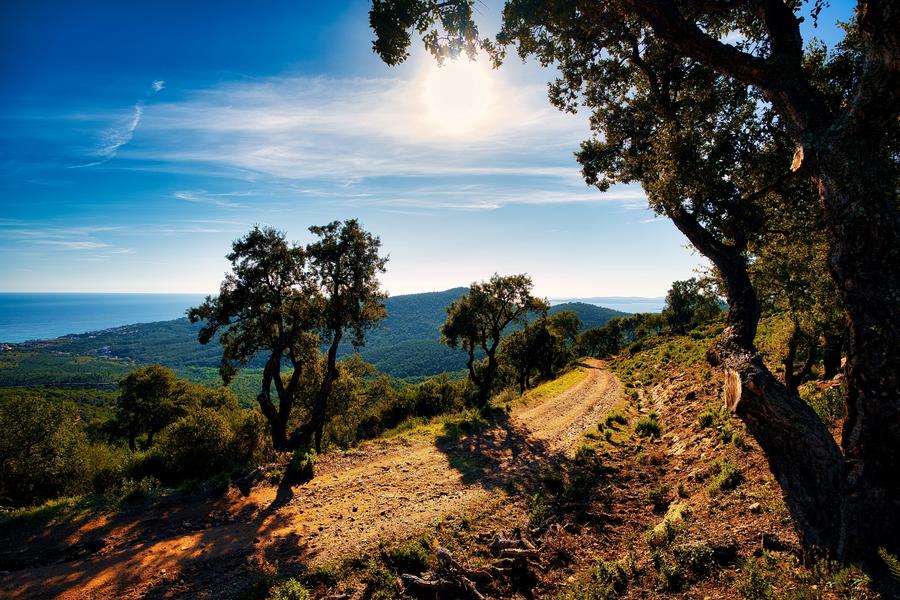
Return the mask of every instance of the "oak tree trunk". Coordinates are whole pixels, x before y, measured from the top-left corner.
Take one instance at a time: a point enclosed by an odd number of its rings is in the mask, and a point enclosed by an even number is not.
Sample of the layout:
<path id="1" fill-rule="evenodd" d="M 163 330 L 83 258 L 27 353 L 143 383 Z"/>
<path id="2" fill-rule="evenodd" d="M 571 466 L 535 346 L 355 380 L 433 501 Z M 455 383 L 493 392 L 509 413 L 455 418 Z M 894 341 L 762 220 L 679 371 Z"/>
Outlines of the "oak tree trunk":
<path id="1" fill-rule="evenodd" d="M 842 297 L 850 332 L 847 366 L 847 417 L 843 428 L 842 443 L 846 465 L 839 556 L 866 559 L 881 545 L 896 552 L 900 547 L 900 382 L 900 215 L 893 165 L 880 160 L 865 136 L 844 132 L 820 146 L 816 156 L 816 178 L 831 243 L 829 265 Z"/>

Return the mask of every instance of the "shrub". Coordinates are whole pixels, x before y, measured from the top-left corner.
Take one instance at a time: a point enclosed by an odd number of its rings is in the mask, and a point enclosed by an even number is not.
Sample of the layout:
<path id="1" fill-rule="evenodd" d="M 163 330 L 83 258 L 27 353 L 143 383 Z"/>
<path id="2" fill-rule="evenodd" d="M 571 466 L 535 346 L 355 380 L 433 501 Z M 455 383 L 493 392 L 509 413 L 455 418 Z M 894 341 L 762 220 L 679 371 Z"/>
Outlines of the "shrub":
<path id="1" fill-rule="evenodd" d="M 743 481 L 744 477 L 739 468 L 728 460 L 720 459 L 711 464 L 709 471 L 712 477 L 707 487 L 708 492 L 712 496 L 716 496 L 734 489 Z"/>
<path id="2" fill-rule="evenodd" d="M 24 393 L 17 397 L 0 398 L 0 504 L 15 506 L 27 506 L 63 496 L 79 494 L 89 491 L 92 483 L 88 460 L 90 448 L 85 434 L 79 425 L 79 418 L 75 405 L 69 402 L 50 401 L 36 394 Z"/>
<path id="3" fill-rule="evenodd" d="M 125 502 L 137 503 L 151 496 L 160 486 L 159 480 L 151 476 L 147 476 L 137 481 L 133 479 L 127 478 L 123 480 L 116 491 L 119 498 Z"/>
<path id="4" fill-rule="evenodd" d="M 615 424 L 619 424 L 623 425 L 627 424 L 627 418 L 618 411 L 614 411 L 606 416 L 603 422 L 606 427 L 611 428 Z"/>
<path id="5" fill-rule="evenodd" d="M 406 573 L 419 575 L 428 569 L 431 552 L 430 544 L 423 538 L 408 541 L 387 552 L 387 556 L 390 563 L 398 573 Z"/>
<path id="6" fill-rule="evenodd" d="M 309 591 L 299 582 L 296 579 L 290 578 L 275 586 L 270 595 L 271 600 L 310 600 L 311 596 Z"/>
<path id="7" fill-rule="evenodd" d="M 532 525 L 539 526 L 546 522 L 551 513 L 549 504 L 546 497 L 542 493 L 538 492 L 533 495 L 531 500 L 531 504 L 529 512 L 529 518 Z"/>
<path id="8" fill-rule="evenodd" d="M 757 562 L 751 559 L 745 563 L 742 574 L 737 582 L 737 588 L 741 595 L 746 600 L 771 600 L 774 596 L 771 581 L 763 572 Z"/>
<path id="9" fill-rule="evenodd" d="M 153 451 L 161 457 L 163 471 L 161 479 L 171 484 L 190 479 L 203 480 L 234 467 L 233 445 L 234 435 L 224 416 L 213 409 L 203 408 L 195 411 L 167 426 L 163 431 L 158 445 Z"/>
<path id="10" fill-rule="evenodd" d="M 670 488 L 666 485 L 661 485 L 651 489 L 648 495 L 650 501 L 653 506 L 654 510 L 658 512 L 666 509 L 670 502 Z"/>
<path id="11" fill-rule="evenodd" d="M 673 549 L 673 553 L 676 562 L 680 568 L 689 572 L 699 578 L 703 578 L 713 571 L 716 565 L 714 552 L 708 544 L 704 543 L 695 543 L 693 544 L 685 544 L 678 546 Z"/>
<path id="12" fill-rule="evenodd" d="M 292 479 L 298 481 L 308 481 L 314 477 L 314 471 L 316 456 L 315 450 L 304 446 L 294 451 L 292 455 L 288 468 L 288 476 Z"/>
<path id="13" fill-rule="evenodd" d="M 844 417 L 845 413 L 845 404 L 844 393 L 841 387 L 834 387 L 820 390 L 813 384 L 805 387 L 801 392 L 801 396 L 814 410 L 823 421 L 830 426 L 834 424 Z"/>
<path id="14" fill-rule="evenodd" d="M 661 427 L 658 420 L 658 416 L 655 412 L 651 412 L 649 415 L 638 420 L 635 426 L 635 433 L 641 437 L 650 437 L 654 438 L 659 436 L 661 432 Z"/>
<path id="15" fill-rule="evenodd" d="M 742 433 L 735 431 L 732 435 L 731 440 L 732 444 L 738 449 L 742 451 L 745 451 L 749 449 L 749 446 L 744 437 Z"/>
<path id="16" fill-rule="evenodd" d="M 598 560 L 594 568 L 592 575 L 592 579 L 601 586 L 607 588 L 606 592 L 614 592 L 610 597 L 615 597 L 622 594 L 627 587 L 628 578 L 625 570 L 620 561 L 610 561 Z M 607 597 L 607 595 L 600 594 L 600 597 Z"/>
<path id="17" fill-rule="evenodd" d="M 713 412 L 708 409 L 698 415 L 698 423 L 701 428 L 708 428 L 713 424 L 715 416 Z"/>
<path id="18" fill-rule="evenodd" d="M 576 450 L 574 457 L 574 462 L 578 467 L 591 470 L 597 470 L 601 467 L 601 462 L 594 447 L 587 444 L 581 444 Z"/>

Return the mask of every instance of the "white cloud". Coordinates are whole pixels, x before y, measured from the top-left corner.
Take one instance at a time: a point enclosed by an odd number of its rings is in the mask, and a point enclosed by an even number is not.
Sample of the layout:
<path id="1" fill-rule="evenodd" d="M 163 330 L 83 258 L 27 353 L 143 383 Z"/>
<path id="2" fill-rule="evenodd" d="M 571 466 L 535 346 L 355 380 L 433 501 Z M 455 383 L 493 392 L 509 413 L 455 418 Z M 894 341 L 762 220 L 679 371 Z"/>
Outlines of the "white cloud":
<path id="1" fill-rule="evenodd" d="M 140 123 L 144 114 L 143 102 L 139 101 L 134 104 L 129 118 L 125 119 L 123 123 L 105 130 L 101 133 L 101 142 L 95 153 L 100 159 L 86 164 L 76 165 L 77 168 L 99 166 L 115 158 L 119 150 L 133 139 L 134 134 Z M 165 80 L 154 80 L 147 95 L 153 95 L 165 88 Z"/>
<path id="2" fill-rule="evenodd" d="M 175 191 L 174 198 L 192 203 L 207 204 L 225 208 L 246 208 L 245 204 L 230 201 L 222 198 L 241 196 L 248 196 L 253 194 L 246 192 L 210 193 L 204 190 L 190 191 Z"/>
<path id="3" fill-rule="evenodd" d="M 586 115 L 566 115 L 549 106 L 543 82 L 520 85 L 503 78 L 503 70 L 490 72 L 490 118 L 478 122 L 476 131 L 443 130 L 424 92 L 423 78 L 430 76 L 426 68 L 413 79 L 372 79 L 282 78 L 226 84 L 193 93 L 184 102 L 157 103 L 141 124 L 142 148 L 129 148 L 128 157 L 183 169 L 188 165 L 219 172 L 230 169 L 231 177 L 293 185 L 297 195 L 388 200 L 372 189 L 389 178 L 422 179 L 444 178 L 443 187 L 459 187 L 462 182 L 481 182 L 497 191 L 504 185 L 497 179 L 523 178 L 534 182 L 543 177 L 544 189 L 561 194 L 545 194 L 543 202 L 584 201 L 588 195 L 572 153 L 588 134 Z M 178 197 L 184 201 L 213 203 L 212 195 L 187 191 Z M 461 202 L 462 208 L 497 204 L 494 199 Z M 540 194 L 531 193 L 528 201 L 541 202 Z M 600 199 L 598 191 L 590 197 Z"/>

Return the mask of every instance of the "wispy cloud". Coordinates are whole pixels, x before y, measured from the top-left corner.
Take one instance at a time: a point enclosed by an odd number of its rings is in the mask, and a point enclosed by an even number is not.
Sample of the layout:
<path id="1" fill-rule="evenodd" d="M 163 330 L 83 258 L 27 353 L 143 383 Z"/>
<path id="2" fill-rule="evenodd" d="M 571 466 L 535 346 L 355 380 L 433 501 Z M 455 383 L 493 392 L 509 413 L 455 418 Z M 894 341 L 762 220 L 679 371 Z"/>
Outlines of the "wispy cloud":
<path id="1" fill-rule="evenodd" d="M 17 248 L 28 248 L 32 256 L 39 256 L 55 250 L 75 253 L 80 256 L 89 255 L 93 259 L 108 259 L 114 256 L 136 254 L 133 248 L 118 246 L 98 237 L 111 233 L 120 233 L 126 228 L 119 226 L 49 226 L 41 223 L 16 220 L 1 220 L 0 225 L 0 242 L 10 242 Z"/>
<path id="2" fill-rule="evenodd" d="M 235 202 L 225 199 L 231 197 L 244 197 L 252 195 L 250 192 L 239 192 L 211 193 L 204 190 L 199 190 L 195 191 L 176 191 L 173 197 L 188 202 L 202 204 L 206 204 L 226 208 L 246 208 L 247 205 Z"/>
<path id="3" fill-rule="evenodd" d="M 571 153 L 588 133 L 585 118 L 562 114 L 548 105 L 544 85 L 516 85 L 491 72 L 492 94 L 490 118 L 475 132 L 458 137 L 442 133 L 423 93 L 420 79 L 374 79 L 282 78 L 226 84 L 196 92 L 177 103 L 157 103 L 141 124 L 143 147 L 129 152 L 129 157 L 174 165 L 192 165 L 231 169 L 234 174 L 250 173 L 292 181 L 323 181 L 355 187 L 363 180 L 390 177 L 474 177 L 544 175 L 582 184 L 575 160 L 553 164 Z"/>
<path id="4" fill-rule="evenodd" d="M 131 141 L 144 115 L 143 103 L 139 100 L 133 106 L 129 117 L 121 119 L 121 123 L 113 127 L 105 129 L 101 134 L 101 143 L 94 153 L 99 159 L 85 164 L 75 165 L 74 168 L 84 168 L 102 165 L 116 157 L 120 149 Z M 157 80 L 152 83 L 146 95 L 151 96 L 164 89 L 165 81 Z"/>

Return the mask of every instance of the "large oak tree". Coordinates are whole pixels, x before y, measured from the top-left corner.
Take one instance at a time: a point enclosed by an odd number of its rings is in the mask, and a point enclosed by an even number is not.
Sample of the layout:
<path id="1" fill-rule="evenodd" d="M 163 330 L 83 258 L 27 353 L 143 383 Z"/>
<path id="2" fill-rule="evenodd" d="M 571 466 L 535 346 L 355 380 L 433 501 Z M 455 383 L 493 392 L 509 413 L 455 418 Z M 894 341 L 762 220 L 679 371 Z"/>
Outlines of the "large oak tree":
<path id="1" fill-rule="evenodd" d="M 773 0 L 718 2 L 704 0 L 612 1 L 510 0 L 504 8 L 502 30 L 495 42 L 482 41 L 499 62 L 508 45 L 559 69 L 560 76 L 551 87 L 551 100 L 564 110 L 587 104 L 596 137 L 586 142 L 579 154 L 588 182 L 603 187 L 617 181 L 641 181 L 655 209 L 666 214 L 719 271 L 730 305 L 726 334 L 710 351 L 711 360 L 727 369 L 729 406 L 744 420 L 767 454 L 806 544 L 846 558 L 868 558 L 879 544 L 896 549 L 900 539 L 900 404 L 900 216 L 897 199 L 897 140 L 900 87 L 900 7 L 888 0 L 860 2 L 846 42 L 831 54 L 804 50 L 799 27 L 802 2 Z M 848 361 L 848 412 L 840 449 L 811 410 L 769 373 L 756 353 L 754 341 L 760 308 L 747 268 L 748 247 L 764 216 L 758 205 L 772 193 L 788 200 L 804 193 L 804 184 L 816 195 L 828 246 L 828 265 L 842 299 L 851 333 Z M 390 65 L 405 60 L 411 30 L 422 34 L 430 50 L 442 57 L 472 51 L 477 39 L 469 1 L 374 0 L 369 18 L 377 36 L 375 50 Z M 736 32 L 742 41 L 732 45 L 722 40 Z"/>

